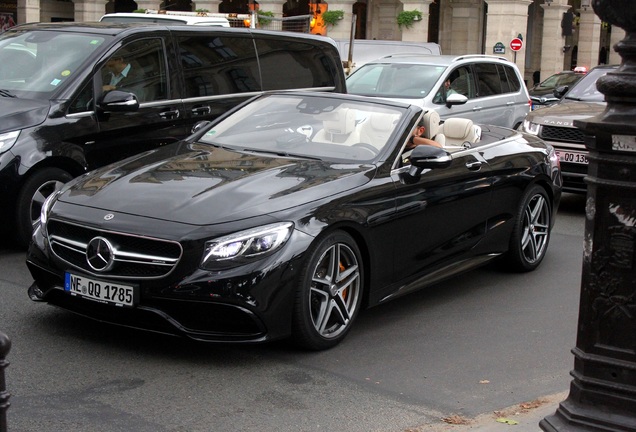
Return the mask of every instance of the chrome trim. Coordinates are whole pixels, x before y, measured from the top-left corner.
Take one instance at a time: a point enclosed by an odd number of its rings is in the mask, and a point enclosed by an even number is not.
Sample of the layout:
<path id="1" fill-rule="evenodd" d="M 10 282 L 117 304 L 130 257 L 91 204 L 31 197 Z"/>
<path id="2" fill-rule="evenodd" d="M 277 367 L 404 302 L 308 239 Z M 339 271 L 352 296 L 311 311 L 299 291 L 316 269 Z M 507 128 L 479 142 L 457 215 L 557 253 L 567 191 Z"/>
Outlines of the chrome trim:
<path id="1" fill-rule="evenodd" d="M 108 238 L 109 235 L 143 239 L 160 243 L 169 243 L 178 246 L 178 257 L 176 258 L 134 252 L 126 250 L 113 246 L 113 255 L 115 263 L 137 264 L 141 266 L 151 265 L 153 266 L 170 268 L 168 272 L 155 276 L 136 276 L 112 274 L 101 272 L 91 271 L 90 267 L 84 267 L 74 264 L 58 254 L 55 247 L 63 248 L 69 251 L 86 257 L 87 243 L 58 235 L 48 235 L 49 244 L 49 248 L 53 255 L 71 267 L 84 273 L 102 279 L 124 280 L 132 278 L 142 280 L 150 280 L 164 278 L 173 272 L 183 255 L 183 247 L 179 242 L 171 240 L 132 234 L 116 231 L 101 229 L 85 225 L 64 221 L 57 219 L 53 219 L 55 222 L 93 231 L 95 232 L 94 237 L 101 237 Z"/>

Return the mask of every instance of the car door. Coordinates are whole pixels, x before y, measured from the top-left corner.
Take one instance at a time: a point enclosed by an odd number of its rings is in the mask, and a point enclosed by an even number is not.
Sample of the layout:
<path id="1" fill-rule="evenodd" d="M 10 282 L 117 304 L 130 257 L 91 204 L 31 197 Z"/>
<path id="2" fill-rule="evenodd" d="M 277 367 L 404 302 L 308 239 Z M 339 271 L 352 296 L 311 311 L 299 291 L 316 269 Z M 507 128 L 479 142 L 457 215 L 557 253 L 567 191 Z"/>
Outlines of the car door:
<path id="1" fill-rule="evenodd" d="M 470 254 L 470 250 L 484 237 L 492 191 L 492 182 L 489 165 L 477 150 L 471 149 L 454 153 L 450 167 L 424 170 L 420 176 L 414 180 L 406 171 L 408 167 L 397 169 L 392 174 L 396 196 L 396 216 L 393 222 L 393 228 L 396 250 L 394 266 L 395 280 L 407 280 L 419 278 L 424 272 L 442 268 L 450 264 L 458 264 Z"/>
<path id="2" fill-rule="evenodd" d="M 180 84 L 184 107 L 184 117 L 190 129 L 198 121 L 214 119 L 245 100 L 260 93 L 262 88 L 257 55 L 253 40 L 249 33 L 231 33 L 224 31 L 195 29 L 187 32 L 179 32 L 175 37 L 180 73 Z"/>
<path id="3" fill-rule="evenodd" d="M 180 100 L 174 96 L 174 88 L 170 79 L 173 74 L 174 65 L 169 62 L 169 58 L 166 54 L 166 47 L 168 32 L 154 31 L 151 37 L 138 37 L 124 42 L 121 47 L 109 55 L 100 62 L 93 81 L 95 98 L 98 102 L 96 113 L 98 132 L 92 141 L 87 142 L 86 155 L 91 169 L 129 156 L 183 139 L 189 132 L 182 118 L 184 109 Z M 134 93 L 140 103 L 138 110 L 112 111 L 100 109 L 99 103 L 108 91 L 112 91 L 112 72 L 107 69 L 114 58 L 124 59 L 130 66 L 127 76 L 116 84 L 115 90 Z"/>

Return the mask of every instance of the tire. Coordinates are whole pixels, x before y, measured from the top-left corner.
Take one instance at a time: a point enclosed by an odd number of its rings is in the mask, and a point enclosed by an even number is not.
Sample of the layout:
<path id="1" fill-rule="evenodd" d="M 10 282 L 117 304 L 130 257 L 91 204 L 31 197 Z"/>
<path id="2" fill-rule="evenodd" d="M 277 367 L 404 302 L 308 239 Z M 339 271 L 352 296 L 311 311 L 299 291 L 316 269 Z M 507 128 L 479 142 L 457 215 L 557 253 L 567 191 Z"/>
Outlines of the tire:
<path id="1" fill-rule="evenodd" d="M 352 237 L 343 231 L 336 231 L 323 238 L 310 248 L 298 285 L 293 314 L 292 338 L 295 344 L 300 347 L 313 350 L 321 350 L 333 347 L 343 340 L 351 328 L 360 309 L 363 291 L 363 268 L 360 251 Z"/>
<path id="2" fill-rule="evenodd" d="M 69 181 L 73 178 L 70 174 L 63 170 L 56 168 L 44 168 L 36 172 L 28 178 L 19 192 L 16 210 L 16 240 L 20 246 L 25 247 L 29 244 L 35 223 L 39 220 L 40 211 L 45 199 L 55 191 L 61 188 L 63 184 Z"/>
<path id="3" fill-rule="evenodd" d="M 520 272 L 532 271 L 538 267 L 545 256 L 549 242 L 551 230 L 552 211 L 548 195 L 542 187 L 534 185 L 524 195 L 515 219 L 506 260 L 509 269 Z"/>

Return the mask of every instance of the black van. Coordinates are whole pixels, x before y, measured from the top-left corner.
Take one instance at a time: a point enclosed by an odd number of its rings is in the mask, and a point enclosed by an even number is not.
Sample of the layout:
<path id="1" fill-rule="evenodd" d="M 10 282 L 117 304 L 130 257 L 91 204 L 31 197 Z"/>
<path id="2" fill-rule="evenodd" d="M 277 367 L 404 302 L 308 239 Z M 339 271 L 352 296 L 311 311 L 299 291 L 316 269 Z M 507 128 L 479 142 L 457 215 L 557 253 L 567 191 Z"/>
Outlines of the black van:
<path id="1" fill-rule="evenodd" d="M 65 182 L 85 172 L 138 153 L 177 141 L 187 136 L 196 122 L 215 118 L 246 99 L 269 90 L 304 89 L 323 91 L 345 92 L 345 78 L 337 48 L 330 39 L 306 34 L 235 28 L 98 23 L 40 23 L 15 27 L 0 35 L 0 220 L 15 233 L 20 244 L 27 244 L 45 198 Z"/>

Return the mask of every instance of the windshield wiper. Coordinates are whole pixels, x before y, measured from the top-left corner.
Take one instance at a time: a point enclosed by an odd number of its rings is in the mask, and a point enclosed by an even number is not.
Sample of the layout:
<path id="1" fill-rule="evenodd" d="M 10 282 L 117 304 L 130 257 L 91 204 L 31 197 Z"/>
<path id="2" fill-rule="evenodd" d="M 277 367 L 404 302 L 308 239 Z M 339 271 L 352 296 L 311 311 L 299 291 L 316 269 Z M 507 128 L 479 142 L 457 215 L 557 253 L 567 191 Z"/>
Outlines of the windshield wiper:
<path id="1" fill-rule="evenodd" d="M 241 151 L 248 153 L 256 153 L 271 154 L 277 156 L 285 157 L 296 158 L 321 161 L 323 159 L 316 157 L 299 154 L 290 153 L 285 151 L 275 151 L 255 149 L 244 149 Z"/>
<path id="2" fill-rule="evenodd" d="M 18 97 L 7 91 L 9 90 L 0 89 L 0 95 L 4 97 L 11 97 L 13 98 Z"/>

